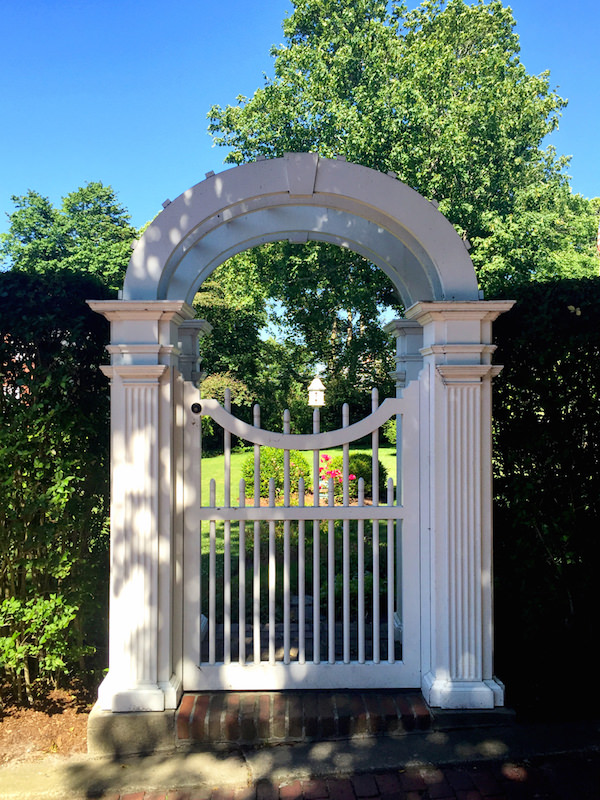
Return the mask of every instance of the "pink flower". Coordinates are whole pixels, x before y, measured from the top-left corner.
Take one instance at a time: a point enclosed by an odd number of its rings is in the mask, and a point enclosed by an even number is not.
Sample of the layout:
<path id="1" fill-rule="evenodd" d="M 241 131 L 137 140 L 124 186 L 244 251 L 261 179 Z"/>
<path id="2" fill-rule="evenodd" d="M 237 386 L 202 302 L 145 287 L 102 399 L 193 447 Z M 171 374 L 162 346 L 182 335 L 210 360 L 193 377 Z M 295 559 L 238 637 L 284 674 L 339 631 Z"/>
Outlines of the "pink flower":
<path id="1" fill-rule="evenodd" d="M 321 456 L 321 460 L 325 462 L 329 462 L 331 459 L 331 457 L 329 455 L 325 454 Z"/>
<path id="2" fill-rule="evenodd" d="M 349 477 L 349 480 L 356 480 L 356 476 L 353 474 L 351 474 L 347 477 Z"/>

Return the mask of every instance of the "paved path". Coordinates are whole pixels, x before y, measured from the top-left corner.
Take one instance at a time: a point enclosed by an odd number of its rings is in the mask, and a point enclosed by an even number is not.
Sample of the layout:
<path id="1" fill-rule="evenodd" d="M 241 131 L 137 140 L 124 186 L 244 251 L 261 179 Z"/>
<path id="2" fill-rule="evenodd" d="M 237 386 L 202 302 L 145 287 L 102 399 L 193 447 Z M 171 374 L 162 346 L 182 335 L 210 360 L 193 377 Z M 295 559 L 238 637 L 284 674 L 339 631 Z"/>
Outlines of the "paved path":
<path id="1" fill-rule="evenodd" d="M 137 792 L 118 795 L 106 795 L 106 800 L 449 800 L 506 800 L 532 798 L 539 800 L 598 800 L 600 796 L 600 760 L 597 754 L 578 754 L 544 759 L 537 762 L 517 763 L 512 762 L 467 764 L 442 768 L 432 766 L 411 768 L 352 776 L 347 778 L 295 780 L 276 785 L 269 781 L 262 781 L 251 787 L 221 789 L 173 790 L 166 792 Z"/>
<path id="2" fill-rule="evenodd" d="M 565 725 L 515 725 L 462 730 L 424 731 L 397 738 L 383 737 L 279 745 L 267 747 L 227 749 L 216 744 L 204 750 L 165 752 L 119 760 L 108 757 L 79 756 L 68 759 L 52 758 L 0 768 L 0 799 L 5 800 L 365 800 L 525 800 L 600 800 L 600 721 Z"/>

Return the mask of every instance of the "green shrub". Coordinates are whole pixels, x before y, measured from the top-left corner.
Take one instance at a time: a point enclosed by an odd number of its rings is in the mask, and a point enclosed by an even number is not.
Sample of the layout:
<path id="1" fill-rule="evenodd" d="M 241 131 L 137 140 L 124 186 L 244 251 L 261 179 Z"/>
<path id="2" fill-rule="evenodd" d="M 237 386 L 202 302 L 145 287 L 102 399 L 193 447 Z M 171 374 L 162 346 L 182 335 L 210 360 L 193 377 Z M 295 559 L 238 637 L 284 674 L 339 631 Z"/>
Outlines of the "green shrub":
<path id="1" fill-rule="evenodd" d="M 278 448 L 262 447 L 260 463 L 260 497 L 269 497 L 269 479 L 274 477 L 276 497 L 280 497 L 284 490 L 284 451 Z M 304 477 L 305 489 L 309 489 L 311 485 L 309 465 L 301 452 L 291 450 L 290 455 L 290 488 L 291 492 L 297 492 L 300 477 Z M 254 454 L 250 452 L 244 460 L 242 467 L 242 476 L 246 482 L 246 492 L 248 496 L 252 496 L 254 492 Z"/>
<path id="2" fill-rule="evenodd" d="M 396 447 L 396 418 L 392 417 L 384 423 L 382 430 L 384 438 L 388 441 L 391 446 Z"/>
<path id="3" fill-rule="evenodd" d="M 59 674 L 69 674 L 69 666 L 81 656 L 90 652 L 93 648 L 78 646 L 76 632 L 72 624 L 78 611 L 77 607 L 70 604 L 60 595 L 52 594 L 47 598 L 36 597 L 25 601 L 12 597 L 3 600 L 0 606 L 0 662 L 13 683 L 16 695 L 20 698 L 22 685 L 25 685 L 29 704 L 33 703 L 31 687 L 34 680 L 44 681 L 49 680 L 56 686 Z"/>
<path id="4" fill-rule="evenodd" d="M 369 453 L 359 452 L 350 452 L 349 457 L 349 476 L 355 476 L 349 480 L 349 494 L 351 499 L 356 499 L 358 495 L 358 483 L 360 478 L 364 479 L 365 498 L 372 498 L 372 458 Z M 334 495 L 336 499 L 341 499 L 343 495 L 343 484 L 341 479 L 343 474 L 343 454 L 333 456 L 330 460 L 323 463 L 323 456 L 321 474 L 324 480 L 328 478 L 327 472 L 339 473 L 334 475 Z M 386 502 L 387 470 L 379 460 L 379 502 Z"/>

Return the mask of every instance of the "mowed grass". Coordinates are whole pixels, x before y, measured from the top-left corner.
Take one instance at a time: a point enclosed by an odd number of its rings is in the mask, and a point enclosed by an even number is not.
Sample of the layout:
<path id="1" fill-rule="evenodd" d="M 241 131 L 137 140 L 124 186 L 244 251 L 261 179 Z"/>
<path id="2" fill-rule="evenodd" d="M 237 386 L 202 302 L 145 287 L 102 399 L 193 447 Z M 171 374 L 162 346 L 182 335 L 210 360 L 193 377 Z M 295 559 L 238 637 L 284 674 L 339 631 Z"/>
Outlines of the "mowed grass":
<path id="1" fill-rule="evenodd" d="M 202 506 L 209 505 L 210 480 L 215 479 L 216 506 L 224 504 L 224 455 L 203 458 L 202 463 Z M 222 622 L 224 574 L 224 522 L 215 524 L 215 556 L 217 620 Z M 233 622 L 238 619 L 239 565 L 239 545 L 240 525 L 232 522 L 229 533 L 231 549 L 231 587 Z M 267 559 L 269 527 L 264 521 L 260 526 L 261 620 L 267 612 L 267 597 L 268 563 Z M 276 559 L 278 566 L 276 572 L 276 610 L 277 622 L 282 618 L 282 589 L 283 573 L 282 564 L 284 541 L 282 523 L 276 523 Z M 248 623 L 252 604 L 253 552 L 254 532 L 250 523 L 246 528 L 246 611 Z M 244 461 L 252 455 L 252 450 L 231 453 L 231 504 L 237 507 L 239 499 L 239 485 Z M 351 604 L 356 605 L 358 580 L 357 563 L 357 523 L 353 520 L 350 524 L 350 548 Z M 203 608 L 208 609 L 209 523 L 205 521 L 202 525 L 202 564 Z M 327 603 L 327 561 L 328 524 L 322 522 L 319 527 L 321 532 L 320 550 L 321 594 L 323 603 Z M 313 543 L 313 523 L 308 523 L 306 530 L 306 593 L 312 595 Z M 371 592 L 373 555 L 371 526 L 365 526 L 365 577 L 367 594 Z M 395 447 L 379 448 L 379 459 L 395 483 L 396 473 Z M 335 553 L 339 556 L 343 548 L 342 522 L 336 521 L 334 525 Z M 380 565 L 386 565 L 387 535 L 382 525 L 378 550 Z M 297 593 L 298 575 L 297 557 L 292 557 L 290 564 L 290 583 L 293 593 Z M 294 522 L 290 524 L 290 544 L 293 554 L 297 554 L 298 538 L 298 524 Z M 342 602 L 340 575 L 335 580 L 336 606 Z M 342 447 L 321 452 L 332 457 L 342 453 Z M 386 582 L 384 566 L 380 574 L 381 590 L 385 591 Z M 373 453 L 369 448 L 355 447 L 350 452 Z M 312 466 L 312 450 L 303 453 Z"/>
<path id="2" fill-rule="evenodd" d="M 224 455 L 202 458 L 202 506 L 209 506 L 210 494 L 210 480 L 215 479 L 216 499 L 216 505 L 221 507 L 224 503 Z M 245 452 L 235 452 L 231 454 L 231 499 L 232 505 L 237 505 L 239 498 L 239 482 L 242 476 L 242 467 L 246 458 L 252 458 L 252 449 Z M 388 476 L 396 483 L 396 450 L 392 447 L 379 447 L 379 459 L 387 471 Z M 320 455 L 326 454 L 332 457 L 343 452 L 341 447 L 324 451 Z M 351 448 L 351 452 L 358 452 L 367 453 L 370 457 L 372 451 L 368 448 Z M 312 451 L 306 451 L 304 454 L 309 465 L 312 466 Z"/>

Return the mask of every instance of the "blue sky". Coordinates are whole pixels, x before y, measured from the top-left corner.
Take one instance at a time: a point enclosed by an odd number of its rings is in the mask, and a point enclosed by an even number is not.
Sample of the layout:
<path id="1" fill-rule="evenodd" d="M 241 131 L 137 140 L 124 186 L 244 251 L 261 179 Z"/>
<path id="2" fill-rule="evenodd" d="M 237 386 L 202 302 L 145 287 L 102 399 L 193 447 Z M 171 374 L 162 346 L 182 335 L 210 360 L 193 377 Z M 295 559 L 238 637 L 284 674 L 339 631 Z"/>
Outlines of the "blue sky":
<path id="1" fill-rule="evenodd" d="M 0 231 L 7 228 L 6 213 L 12 210 L 11 196 L 35 189 L 58 205 L 62 196 L 93 179 L 112 185 L 138 227 L 160 212 L 162 204 L 204 178 L 205 172 L 223 170 L 224 149 L 213 147 L 207 129 L 206 114 L 211 105 L 233 103 L 238 94 L 251 95 L 263 81 L 263 72 L 273 75 L 269 47 L 283 40 L 281 20 L 292 7 L 289 0 L 230 0 L 220 3 L 201 0 L 0 0 L 2 27 L 0 31 Z M 552 86 L 569 101 L 558 130 L 550 139 L 560 153 L 573 156 L 570 169 L 573 189 L 588 197 L 600 195 L 600 3 L 596 0 L 513 0 L 511 4 L 521 42 L 521 58 L 530 74 L 550 69 Z"/>

